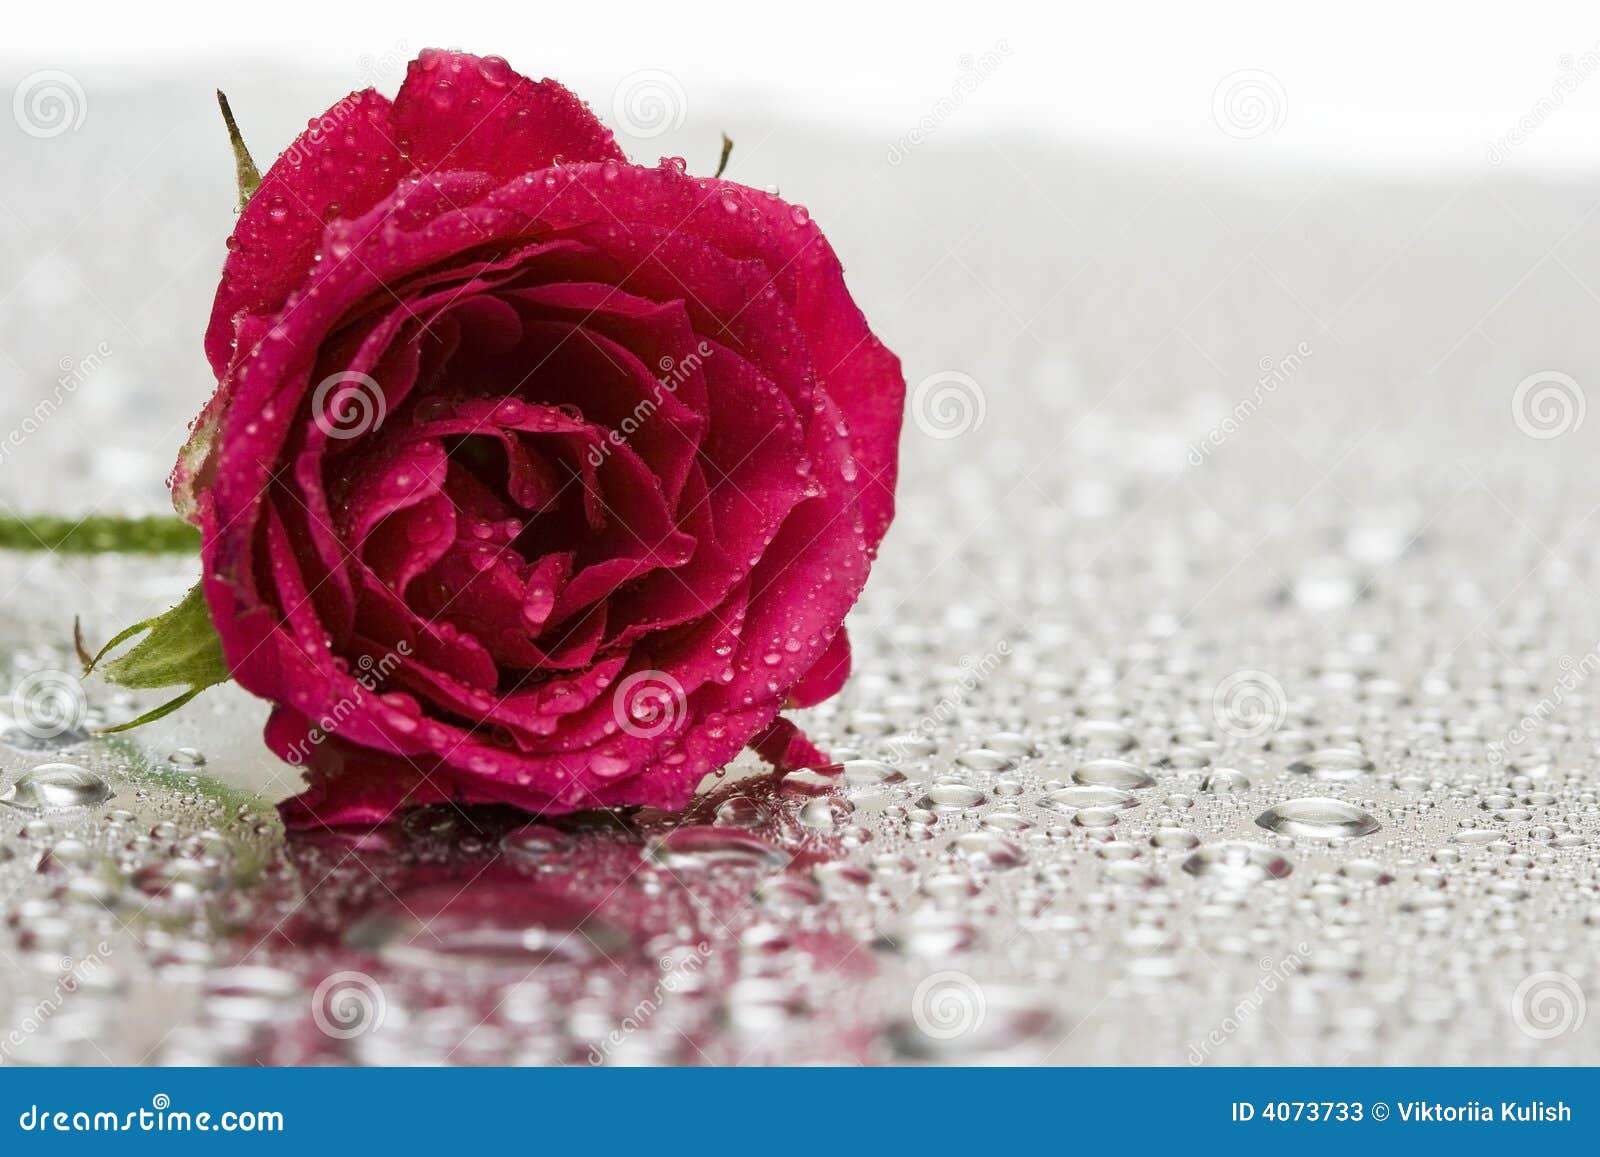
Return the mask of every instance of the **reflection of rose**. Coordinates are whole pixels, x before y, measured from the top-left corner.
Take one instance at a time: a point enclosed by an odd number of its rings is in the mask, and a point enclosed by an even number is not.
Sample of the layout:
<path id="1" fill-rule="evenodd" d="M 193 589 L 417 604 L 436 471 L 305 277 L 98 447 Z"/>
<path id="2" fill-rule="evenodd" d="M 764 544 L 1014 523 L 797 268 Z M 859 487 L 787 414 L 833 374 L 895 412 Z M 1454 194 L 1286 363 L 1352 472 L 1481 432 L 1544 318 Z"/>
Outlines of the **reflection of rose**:
<path id="1" fill-rule="evenodd" d="M 340 101 L 266 173 L 232 236 L 206 346 L 220 383 L 176 469 L 175 500 L 204 532 L 205 596 L 235 680 L 276 704 L 266 735 L 278 753 L 302 749 L 313 720 L 335 719 L 337 736 L 315 748 L 308 792 L 285 806 L 289 823 L 377 821 L 407 802 L 503 802 L 550 812 L 617 803 L 681 807 L 704 776 L 762 735 L 783 705 L 817 702 L 842 684 L 850 653 L 841 627 L 891 517 L 904 384 L 897 359 L 873 336 L 845 288 L 838 258 L 802 209 L 738 184 L 628 164 L 607 130 L 563 87 L 521 78 L 498 59 L 428 51 L 413 63 L 394 103 L 369 90 Z M 617 709 L 614 690 L 640 671 L 670 680 L 665 716 Z M 404 655 L 374 688 L 355 677 L 403 643 Z"/>

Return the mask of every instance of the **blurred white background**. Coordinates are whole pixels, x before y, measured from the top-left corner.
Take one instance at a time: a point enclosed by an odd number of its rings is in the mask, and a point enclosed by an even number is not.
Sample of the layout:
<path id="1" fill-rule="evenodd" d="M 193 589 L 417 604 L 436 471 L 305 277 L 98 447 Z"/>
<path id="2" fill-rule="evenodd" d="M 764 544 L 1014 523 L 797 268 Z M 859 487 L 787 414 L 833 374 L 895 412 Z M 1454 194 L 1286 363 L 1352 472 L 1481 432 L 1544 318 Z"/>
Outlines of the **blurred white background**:
<path id="1" fill-rule="evenodd" d="M 1595 166 L 1600 150 L 1600 84 L 1582 83 L 1600 63 L 1600 13 L 1580 0 L 1539 3 L 1399 4 L 1368 0 L 1314 8 L 1278 3 L 1041 3 L 1024 0 L 878 4 L 840 1 L 770 4 L 708 0 L 669 5 L 649 0 L 614 0 L 603 7 L 397 0 L 380 4 L 276 0 L 268 5 L 196 3 L 133 5 L 92 0 L 68 5 L 18 5 L 8 12 L 0 62 L 80 71 L 83 80 L 251 60 L 313 73 L 354 75 L 356 61 L 433 45 L 503 55 L 528 72 L 558 76 L 599 106 L 620 78 L 639 69 L 666 70 L 683 85 L 691 117 L 752 99 L 795 115 L 868 129 L 910 126 L 952 88 L 961 59 L 1009 43 L 1013 56 L 941 131 L 957 136 L 1007 129 L 1139 149 L 1155 146 L 1226 155 L 1239 147 L 1216 130 L 1211 108 L 1219 80 L 1241 70 L 1263 70 L 1282 87 L 1282 122 L 1253 151 L 1257 157 L 1332 157 L 1345 164 L 1472 163 L 1558 91 L 1561 101 L 1513 156 L 1516 167 Z"/>
<path id="2" fill-rule="evenodd" d="M 232 166 L 210 92 L 225 88 L 262 166 L 346 91 L 370 85 L 393 95 L 413 54 L 431 44 L 505 56 L 522 72 L 558 77 L 586 99 L 637 161 L 682 154 L 692 172 L 711 172 L 723 130 L 736 141 L 729 177 L 803 202 L 832 237 L 863 307 L 917 382 L 940 372 L 967 374 L 985 389 L 990 425 L 955 445 L 1001 471 L 1047 464 L 1116 428 L 1130 463 L 1154 475 L 1184 468 L 1187 452 L 1258 388 L 1262 370 L 1307 345 L 1293 388 L 1192 482 L 1272 470 L 1274 455 L 1327 469 L 1344 449 L 1382 469 L 1412 455 L 1418 440 L 1519 473 L 1595 449 L 1600 422 L 1557 439 L 1526 437 L 1510 411 L 1517 383 L 1550 372 L 1583 386 L 1599 371 L 1600 14 L 1590 4 L 1412 6 L 1359 2 L 1317 12 L 1275 4 L 846 4 L 539 5 L 396 2 L 347 6 L 285 0 L 264 7 L 27 5 L 10 14 L 0 57 L 0 127 L 0 428 L 16 425 L 73 373 L 85 379 L 0 470 L 0 500 L 49 510 L 163 505 L 161 479 L 210 384 L 199 343 L 233 211 Z M 943 476 L 951 447 L 908 441 L 907 464 Z M 1376 404 L 1388 418 L 1371 437 Z"/>
<path id="3" fill-rule="evenodd" d="M 353 87 L 397 91 L 408 59 L 429 45 L 505 55 L 521 72 L 558 77 L 586 99 L 637 161 L 681 154 L 692 172 L 711 172 L 723 130 L 736 140 L 729 177 L 803 202 L 829 233 L 873 326 L 904 357 L 910 382 L 953 371 L 981 384 L 991 422 L 955 446 L 1002 472 L 1045 465 L 1117 430 L 1129 464 L 1156 476 L 1185 469 L 1186 452 L 1258 389 L 1262 368 L 1307 347 L 1292 388 L 1190 484 L 1338 461 L 1343 450 L 1380 471 L 1412 456 L 1419 439 L 1521 476 L 1558 458 L 1581 460 L 1600 443 L 1600 422 L 1557 439 L 1526 437 L 1510 409 L 1520 381 L 1552 372 L 1581 390 L 1599 370 L 1600 13 L 1584 4 L 1424 7 L 1359 2 L 1320 12 L 1272 4 L 870 4 L 538 6 L 459 3 L 318 4 L 288 0 L 265 7 L 28 5 L 13 12 L 0 57 L 0 96 L 12 102 L 0 133 L 0 428 L 17 425 L 73 373 L 84 379 L 0 469 L 0 500 L 21 508 L 161 507 L 164 475 L 211 381 L 199 344 L 233 211 L 231 162 L 210 92 L 224 87 L 263 167 L 308 123 Z M 950 445 L 907 442 L 907 466 L 944 476 Z"/>

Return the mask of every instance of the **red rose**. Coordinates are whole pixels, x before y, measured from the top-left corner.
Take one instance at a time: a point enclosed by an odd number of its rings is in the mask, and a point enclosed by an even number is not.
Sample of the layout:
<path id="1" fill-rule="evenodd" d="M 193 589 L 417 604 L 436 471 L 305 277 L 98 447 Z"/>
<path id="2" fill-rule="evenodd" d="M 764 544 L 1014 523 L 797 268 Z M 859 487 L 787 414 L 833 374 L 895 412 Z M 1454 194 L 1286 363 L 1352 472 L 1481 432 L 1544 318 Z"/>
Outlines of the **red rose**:
<path id="1" fill-rule="evenodd" d="M 243 211 L 232 237 L 206 344 L 219 383 L 173 476 L 177 505 L 203 531 L 204 595 L 234 679 L 275 704 L 266 737 L 275 753 L 307 767 L 311 790 L 284 806 L 290 824 L 381 821 L 400 806 L 442 801 L 501 802 L 545 812 L 628 804 L 682 807 L 705 775 L 751 744 L 805 746 L 773 723 L 781 707 L 812 704 L 836 692 L 849 670 L 843 622 L 891 518 L 904 385 L 898 361 L 873 335 L 845 287 L 838 258 L 803 209 L 736 183 L 687 176 L 681 163 L 633 166 L 586 107 L 558 83 L 523 79 L 498 58 L 424 52 L 393 102 L 368 89 L 336 104 L 277 160 Z"/>

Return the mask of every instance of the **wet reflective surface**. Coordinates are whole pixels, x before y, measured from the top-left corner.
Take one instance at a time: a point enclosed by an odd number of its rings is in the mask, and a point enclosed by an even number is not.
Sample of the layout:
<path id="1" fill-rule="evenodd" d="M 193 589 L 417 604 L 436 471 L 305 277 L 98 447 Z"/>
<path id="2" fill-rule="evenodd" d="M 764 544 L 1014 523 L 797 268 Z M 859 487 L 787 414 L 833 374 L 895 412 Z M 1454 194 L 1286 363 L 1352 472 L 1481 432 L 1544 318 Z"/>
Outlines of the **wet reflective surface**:
<path id="1" fill-rule="evenodd" d="M 1498 182 L 1474 174 L 1403 188 L 1350 177 L 1179 172 L 1005 147 L 1021 175 L 998 182 L 987 151 L 922 153 L 873 182 L 879 148 L 792 135 L 733 175 L 802 196 L 846 255 L 852 283 L 914 386 L 899 515 L 852 627 L 856 673 L 844 694 L 802 715 L 835 763 L 779 778 L 746 759 L 711 781 L 691 812 L 534 817 L 428 808 L 374 832 L 284 837 L 273 805 L 297 789 L 294 772 L 260 748 L 261 707 L 231 687 L 131 736 L 91 737 L 147 702 L 92 683 L 80 690 L 70 647 L 75 612 L 93 639 L 174 602 L 194 578 L 184 561 L 0 555 L 0 1063 L 1586 1063 L 1600 1058 L 1600 422 L 1517 408 L 1518 384 L 1536 370 L 1599 382 L 1593 189 Z M 198 338 L 228 217 L 227 170 L 185 177 L 212 137 L 209 86 L 192 109 L 171 95 L 128 95 L 129 123 L 101 117 L 102 134 L 41 143 L 30 171 L 0 174 L 0 242 L 20 273 L 0 329 L 6 425 L 50 392 L 62 358 L 81 360 L 100 339 L 117 349 L 7 458 L 2 497 L 12 507 L 149 509 L 206 384 Z M 167 209 L 94 192 L 136 174 Z M 917 384 L 948 372 L 972 381 L 945 409 Z M 114 122 L 172 129 L 116 140 Z"/>

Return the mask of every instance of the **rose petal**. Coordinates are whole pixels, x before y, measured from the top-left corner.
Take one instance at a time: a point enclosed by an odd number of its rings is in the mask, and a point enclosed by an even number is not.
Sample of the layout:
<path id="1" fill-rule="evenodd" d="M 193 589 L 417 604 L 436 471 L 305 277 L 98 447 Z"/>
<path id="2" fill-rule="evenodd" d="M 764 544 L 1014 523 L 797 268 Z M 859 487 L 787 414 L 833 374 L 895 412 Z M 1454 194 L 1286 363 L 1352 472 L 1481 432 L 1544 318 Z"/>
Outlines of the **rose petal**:
<path id="1" fill-rule="evenodd" d="M 795 708 L 809 707 L 829 699 L 840 691 L 849 677 L 851 666 L 851 648 L 846 629 L 841 626 L 825 652 L 789 691 L 788 706 Z"/>
<path id="2" fill-rule="evenodd" d="M 425 49 L 411 64 L 394 106 L 394 125 L 413 165 L 424 172 L 440 169 L 480 171 L 504 181 L 548 167 L 559 158 L 569 162 L 625 159 L 610 133 L 575 95 L 553 80 L 532 81 L 514 72 L 502 59 Z"/>
<path id="3" fill-rule="evenodd" d="M 404 163 L 394 143 L 390 101 L 371 89 L 350 94 L 317 118 L 268 169 L 235 226 L 206 337 L 206 353 L 219 380 L 234 357 L 235 319 L 242 311 L 259 315 L 276 312 L 306 275 L 327 222 L 338 217 L 357 218 L 388 196 Z"/>

